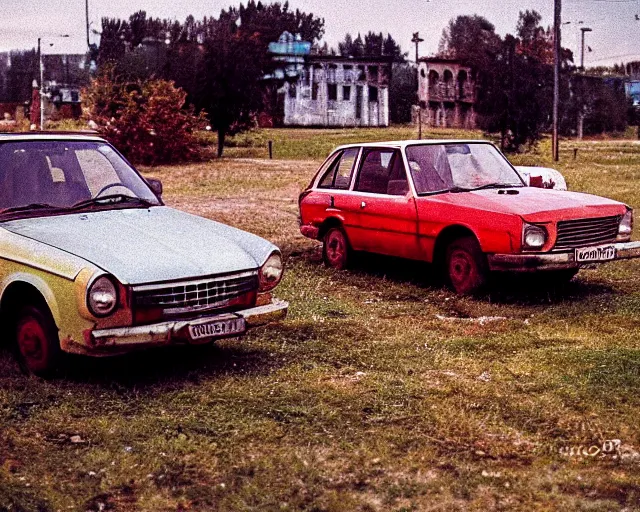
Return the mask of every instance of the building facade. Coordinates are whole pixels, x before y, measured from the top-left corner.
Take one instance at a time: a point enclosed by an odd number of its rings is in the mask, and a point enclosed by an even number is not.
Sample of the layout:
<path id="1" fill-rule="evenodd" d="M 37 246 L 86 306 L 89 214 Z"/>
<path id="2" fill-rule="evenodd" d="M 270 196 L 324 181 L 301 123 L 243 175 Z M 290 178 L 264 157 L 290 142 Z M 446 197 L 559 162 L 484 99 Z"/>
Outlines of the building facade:
<path id="1" fill-rule="evenodd" d="M 419 108 L 417 112 L 424 124 L 435 127 L 476 128 L 475 96 L 475 85 L 471 68 L 463 66 L 456 60 L 437 58 L 420 58 L 418 65 L 418 92 Z"/>
<path id="2" fill-rule="evenodd" d="M 386 60 L 360 59 L 333 57 L 309 56 L 296 81 L 286 82 L 285 87 L 284 116 L 284 125 L 311 126 L 353 127 L 362 126 L 389 126 L 389 83 L 392 64 Z"/>
<path id="3" fill-rule="evenodd" d="M 389 84 L 391 77 L 392 62 L 390 58 L 357 58 L 337 56 L 310 55 L 310 44 L 301 41 L 290 34 L 284 33 L 278 42 L 270 45 L 269 49 L 276 67 L 273 74 L 265 77 L 269 82 L 277 84 L 277 112 L 271 117 L 278 120 L 285 126 L 311 126 L 334 127 L 389 126 Z"/>

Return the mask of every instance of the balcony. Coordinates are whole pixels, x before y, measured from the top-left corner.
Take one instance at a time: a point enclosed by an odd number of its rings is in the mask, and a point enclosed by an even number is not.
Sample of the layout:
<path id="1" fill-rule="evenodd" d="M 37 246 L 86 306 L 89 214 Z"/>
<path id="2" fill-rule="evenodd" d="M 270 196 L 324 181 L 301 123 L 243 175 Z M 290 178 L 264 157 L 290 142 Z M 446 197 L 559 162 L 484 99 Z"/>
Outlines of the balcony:
<path id="1" fill-rule="evenodd" d="M 475 101 L 475 92 L 473 84 L 469 83 L 462 84 L 462 87 L 454 82 L 448 82 L 438 81 L 440 82 L 430 84 L 428 90 L 428 97 L 429 101 L 442 101 L 447 102 L 462 101 L 471 103 Z"/>

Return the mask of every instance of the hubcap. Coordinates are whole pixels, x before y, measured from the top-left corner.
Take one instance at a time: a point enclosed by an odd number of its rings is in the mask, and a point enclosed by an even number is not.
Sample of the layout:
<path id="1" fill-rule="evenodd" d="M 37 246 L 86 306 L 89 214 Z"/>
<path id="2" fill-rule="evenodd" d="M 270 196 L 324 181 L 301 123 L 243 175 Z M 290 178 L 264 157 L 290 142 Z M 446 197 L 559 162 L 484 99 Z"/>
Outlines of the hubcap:
<path id="1" fill-rule="evenodd" d="M 47 354 L 46 346 L 47 348 L 46 336 L 40 324 L 34 319 L 28 319 L 21 323 L 17 335 L 18 347 L 28 366 L 32 368 L 40 366 L 46 360 Z"/>
<path id="2" fill-rule="evenodd" d="M 451 256 L 449 265 L 450 277 L 455 284 L 464 283 L 472 276 L 474 267 L 470 256 L 464 251 L 456 250 Z"/>
<path id="3" fill-rule="evenodd" d="M 329 236 L 327 243 L 327 254 L 328 258 L 332 264 L 336 264 L 340 263 L 343 259 L 345 255 L 345 243 L 342 235 L 338 232 L 332 232 Z"/>

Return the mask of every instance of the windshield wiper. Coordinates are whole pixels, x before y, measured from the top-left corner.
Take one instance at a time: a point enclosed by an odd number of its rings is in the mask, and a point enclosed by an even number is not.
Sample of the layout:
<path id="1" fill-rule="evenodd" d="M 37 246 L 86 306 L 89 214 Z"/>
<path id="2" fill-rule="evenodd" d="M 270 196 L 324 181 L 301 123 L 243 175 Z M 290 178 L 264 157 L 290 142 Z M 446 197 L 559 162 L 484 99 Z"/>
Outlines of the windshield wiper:
<path id="1" fill-rule="evenodd" d="M 522 185 L 511 183 L 490 183 L 477 187 L 475 187 L 471 189 L 468 189 L 473 191 L 478 190 L 494 188 L 518 188 L 522 186 Z"/>
<path id="2" fill-rule="evenodd" d="M 31 203 L 31 204 L 12 207 L 7 208 L 0 210 L 1 214 L 13 212 L 17 212 L 33 210 L 48 209 L 58 209 L 60 207 L 46 203 Z"/>
<path id="3" fill-rule="evenodd" d="M 96 197 L 76 203 L 69 208 L 72 209 L 81 209 L 88 206 L 97 205 L 107 205 L 123 203 L 134 203 L 141 204 L 145 206 L 153 206 L 157 204 L 150 201 L 139 197 L 122 194 L 111 194 L 113 195 L 108 195 Z"/>
<path id="4" fill-rule="evenodd" d="M 455 186 L 448 189 L 448 192 L 454 193 L 467 192 L 468 192 L 475 189 L 466 188 L 464 187 Z"/>

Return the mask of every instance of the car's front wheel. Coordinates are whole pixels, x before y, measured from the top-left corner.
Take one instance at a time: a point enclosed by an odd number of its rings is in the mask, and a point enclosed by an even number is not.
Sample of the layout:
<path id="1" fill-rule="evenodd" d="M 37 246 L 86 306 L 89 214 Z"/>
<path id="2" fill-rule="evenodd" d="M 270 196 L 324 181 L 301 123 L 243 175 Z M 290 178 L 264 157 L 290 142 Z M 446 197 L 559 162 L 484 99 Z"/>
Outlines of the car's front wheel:
<path id="1" fill-rule="evenodd" d="M 60 360 L 61 352 L 59 339 L 53 318 L 49 312 L 38 307 L 26 306 L 20 310 L 17 318 L 15 334 L 19 359 L 25 370 L 40 376 L 47 376 L 54 370 Z"/>
<path id="2" fill-rule="evenodd" d="M 350 259 L 350 251 L 351 251 L 347 237 L 343 230 L 338 227 L 333 227 L 328 230 L 324 236 L 323 241 L 323 259 L 326 265 L 329 267 L 337 269 L 343 269 L 347 267 Z"/>
<path id="3" fill-rule="evenodd" d="M 461 295 L 468 295 L 476 293 L 485 285 L 488 275 L 488 267 L 485 255 L 483 254 L 478 242 L 474 237 L 469 236 L 457 239 L 447 246 L 446 257 L 446 270 L 449 283 L 456 292 Z"/>

